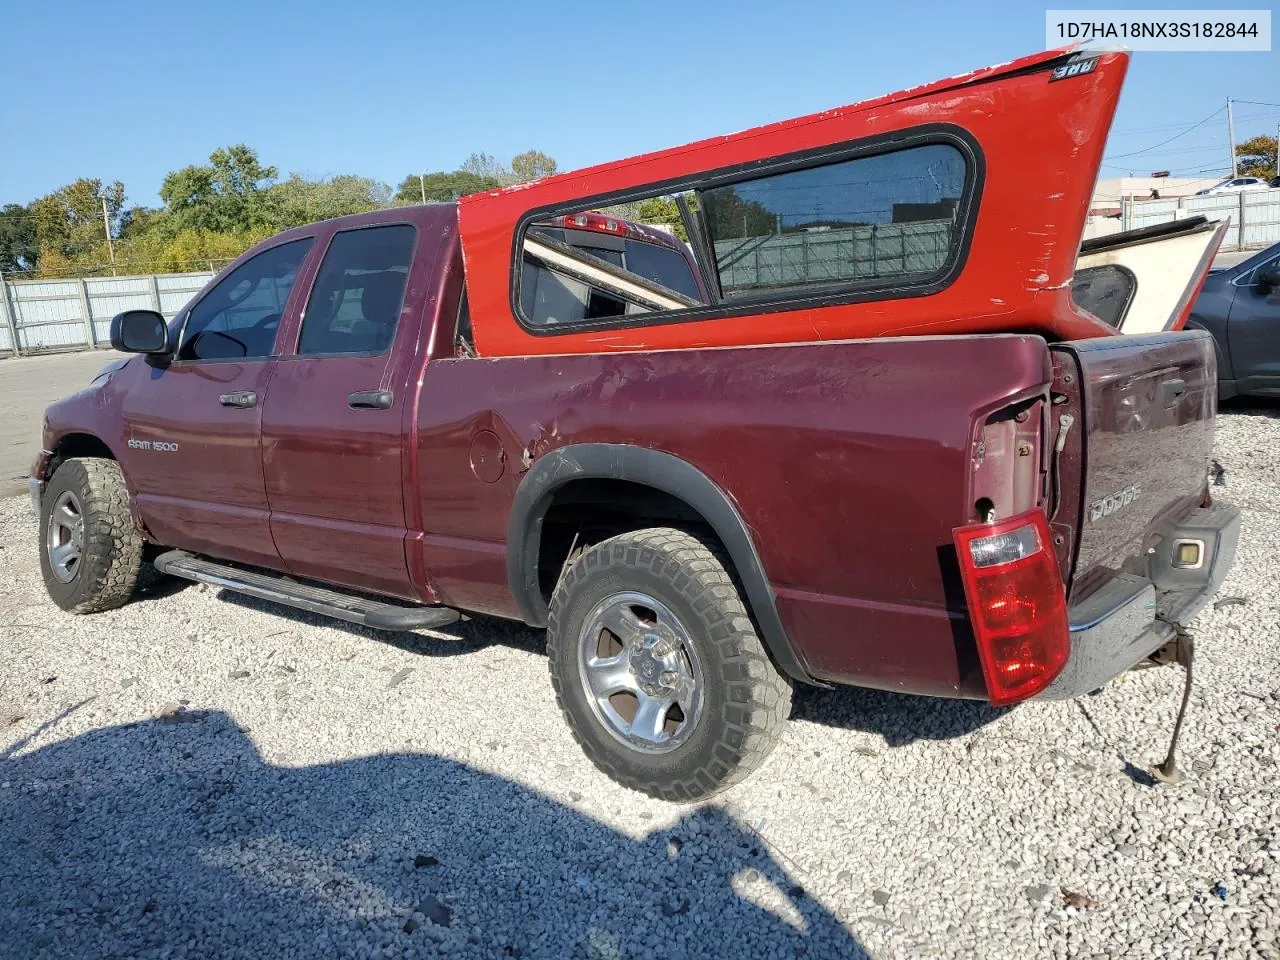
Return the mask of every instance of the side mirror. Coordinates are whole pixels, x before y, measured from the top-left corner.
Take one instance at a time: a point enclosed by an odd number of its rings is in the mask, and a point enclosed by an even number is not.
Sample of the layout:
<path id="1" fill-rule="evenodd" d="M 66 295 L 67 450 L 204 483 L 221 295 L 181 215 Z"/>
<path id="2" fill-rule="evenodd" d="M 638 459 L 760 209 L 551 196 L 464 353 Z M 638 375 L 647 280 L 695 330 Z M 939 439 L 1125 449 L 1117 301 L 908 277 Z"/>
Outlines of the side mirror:
<path id="1" fill-rule="evenodd" d="M 113 348 L 124 352 L 150 354 L 163 354 L 168 352 L 168 330 L 166 321 L 162 315 L 152 310 L 129 310 L 118 314 L 111 320 L 110 339 Z"/>
<path id="2" fill-rule="evenodd" d="M 1261 292 L 1266 293 L 1273 293 L 1280 289 L 1280 267 L 1271 267 L 1257 274 L 1257 284 Z"/>

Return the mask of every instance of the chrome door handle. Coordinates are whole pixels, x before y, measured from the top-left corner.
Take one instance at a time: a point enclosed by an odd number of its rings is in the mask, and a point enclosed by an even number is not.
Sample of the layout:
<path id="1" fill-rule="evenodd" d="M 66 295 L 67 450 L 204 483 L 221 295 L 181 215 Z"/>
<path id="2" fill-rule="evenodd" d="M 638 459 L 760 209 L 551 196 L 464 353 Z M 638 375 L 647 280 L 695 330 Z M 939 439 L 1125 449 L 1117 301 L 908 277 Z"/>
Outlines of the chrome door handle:
<path id="1" fill-rule="evenodd" d="M 348 404 L 351 408 L 360 409 L 388 409 L 392 406 L 394 397 L 392 390 L 378 389 L 380 390 L 359 391 L 351 393 L 348 398 Z"/>
<path id="2" fill-rule="evenodd" d="M 219 397 L 219 401 L 221 405 L 229 407 L 244 408 L 250 408 L 256 406 L 258 399 L 256 392 L 250 391 L 239 391 L 231 393 L 224 394 Z"/>

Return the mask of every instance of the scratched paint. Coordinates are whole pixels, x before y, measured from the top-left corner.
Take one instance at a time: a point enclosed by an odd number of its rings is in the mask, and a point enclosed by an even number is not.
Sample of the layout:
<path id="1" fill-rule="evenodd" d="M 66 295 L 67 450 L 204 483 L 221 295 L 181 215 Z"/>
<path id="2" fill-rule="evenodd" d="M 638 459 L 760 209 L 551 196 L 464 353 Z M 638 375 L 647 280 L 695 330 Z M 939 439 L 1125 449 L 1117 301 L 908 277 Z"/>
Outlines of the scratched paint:
<path id="1" fill-rule="evenodd" d="M 460 231 L 468 270 L 467 283 L 478 352 L 485 355 L 507 356 L 665 350 L 938 333 L 952 334 L 1036 330 L 1062 340 L 1115 334 L 1113 330 L 1072 305 L 1069 286 L 1107 131 L 1117 103 L 1129 59 L 1123 51 L 1102 54 L 1092 74 L 1051 83 L 1048 72 L 1068 51 L 1049 51 L 857 103 L 548 178 L 533 183 L 463 198 L 459 204 Z M 779 298 L 766 306 L 729 306 L 707 317 L 678 322 L 680 313 L 653 313 L 558 335 L 535 335 L 523 328 L 513 310 L 513 275 L 518 223 L 531 210 L 548 208 L 568 212 L 601 204 L 591 199 L 624 192 L 638 197 L 649 184 L 655 196 L 714 172 L 739 171 L 747 178 L 750 165 L 789 155 L 816 152 L 935 124 L 965 132 L 981 155 L 973 175 L 978 184 L 967 245 L 941 288 L 925 292 L 888 290 L 871 300 L 837 288 L 824 301 Z M 1025 178 L 1029 163 L 1048 173 L 1044 176 Z"/>

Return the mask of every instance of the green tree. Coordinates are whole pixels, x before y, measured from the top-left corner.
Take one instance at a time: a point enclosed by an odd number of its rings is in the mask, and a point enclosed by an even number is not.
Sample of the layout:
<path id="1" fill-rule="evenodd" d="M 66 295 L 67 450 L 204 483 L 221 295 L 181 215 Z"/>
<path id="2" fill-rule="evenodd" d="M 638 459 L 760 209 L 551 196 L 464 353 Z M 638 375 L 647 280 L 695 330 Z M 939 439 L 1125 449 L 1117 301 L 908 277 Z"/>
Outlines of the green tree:
<path id="1" fill-rule="evenodd" d="M 164 223 L 167 215 L 163 209 L 134 206 L 123 211 L 119 219 L 119 225 L 118 236 L 123 240 L 133 238 L 149 232 L 159 231 L 163 232 Z"/>
<path id="2" fill-rule="evenodd" d="M 528 150 L 513 157 L 511 164 L 511 173 L 516 182 L 526 182 L 553 175 L 557 172 L 557 165 L 555 160 L 548 155 L 538 150 Z"/>
<path id="3" fill-rule="evenodd" d="M 341 175 L 319 180 L 308 179 L 297 173 L 291 173 L 289 178 L 270 187 L 266 198 L 273 227 L 283 229 L 325 219 L 370 211 L 387 205 L 391 198 L 389 186 L 371 179 L 352 175 Z"/>
<path id="4" fill-rule="evenodd" d="M 1267 179 L 1277 176 L 1277 137 L 1261 135 L 1252 137 L 1236 146 L 1236 156 L 1238 175 L 1259 177 Z"/>
<path id="5" fill-rule="evenodd" d="M 10 273 L 34 270 L 38 262 L 38 245 L 35 221 L 29 207 L 11 202 L 0 209 L 0 273 Z"/>
<path id="6" fill-rule="evenodd" d="M 705 200 L 705 210 L 710 231 L 713 237 L 719 239 L 756 237 L 769 235 L 776 230 L 776 217 L 758 201 L 744 201 L 733 188 L 711 191 L 700 196 Z"/>
<path id="7" fill-rule="evenodd" d="M 72 262 L 80 260 L 97 247 L 105 244 L 107 227 L 103 219 L 103 197 L 106 201 L 107 219 L 114 235 L 124 205 L 125 193 L 123 184 L 118 181 L 105 185 L 99 178 L 81 178 L 33 202 L 31 208 L 42 266 L 59 261 Z"/>
<path id="8" fill-rule="evenodd" d="M 677 203 L 674 198 L 667 196 L 646 199 L 637 204 L 636 219 L 640 222 L 650 224 L 667 225 L 671 226 L 678 237 L 683 240 L 688 240 Z"/>
<path id="9" fill-rule="evenodd" d="M 277 167 L 261 165 L 256 151 L 242 143 L 213 151 L 208 165 L 193 165 L 167 174 L 161 186 L 160 195 L 176 229 L 190 229 L 234 233 L 272 225 L 273 219 L 266 194 L 278 174 Z"/>
<path id="10" fill-rule="evenodd" d="M 668 195 L 611 205 L 600 210 L 600 212 L 627 220 L 643 224 L 670 227 L 676 236 L 683 240 L 688 240 L 675 198 Z M 693 194 L 688 194 L 691 200 Z"/>
<path id="11" fill-rule="evenodd" d="M 492 156 L 482 152 L 477 153 L 473 152 L 464 161 L 459 170 L 480 177 L 486 177 L 495 179 L 505 184 L 511 182 L 511 172 Z"/>
<path id="12" fill-rule="evenodd" d="M 398 205 L 409 205 L 423 202 L 424 191 L 427 203 L 452 201 L 458 197 L 500 187 L 502 183 L 495 177 L 461 170 L 450 172 L 438 171 L 423 175 L 411 174 L 404 178 L 396 189 L 393 202 Z"/>

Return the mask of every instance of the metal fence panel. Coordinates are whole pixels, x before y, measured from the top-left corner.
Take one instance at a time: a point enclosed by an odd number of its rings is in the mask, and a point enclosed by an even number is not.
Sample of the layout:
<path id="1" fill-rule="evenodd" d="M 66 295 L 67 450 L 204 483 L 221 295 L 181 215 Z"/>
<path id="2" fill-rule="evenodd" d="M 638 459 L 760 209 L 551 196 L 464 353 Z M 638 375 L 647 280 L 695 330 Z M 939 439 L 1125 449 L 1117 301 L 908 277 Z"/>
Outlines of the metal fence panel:
<path id="1" fill-rule="evenodd" d="M 110 338 L 110 320 L 116 314 L 127 309 L 154 309 L 154 299 L 152 295 L 150 277 L 138 277 L 108 278 L 91 278 L 84 281 L 97 341 L 104 342 Z"/>
<path id="2" fill-rule="evenodd" d="M 176 315 L 212 278 L 214 274 L 206 272 L 175 275 L 159 275 L 154 278 L 161 300 L 160 312 L 169 317 Z"/>
<path id="3" fill-rule="evenodd" d="M 8 326 L 10 320 L 17 338 L 17 352 L 24 353 L 85 348 L 106 343 L 109 338 L 111 317 L 126 309 L 157 309 L 170 320 L 213 278 L 209 271 L 189 274 L 151 275 L 60 280 L 0 281 L 0 297 L 8 298 L 0 305 L 0 355 L 16 352 Z M 90 324 L 93 340 L 90 344 Z"/>
<path id="4" fill-rule="evenodd" d="M 949 252 L 952 222 L 947 220 L 855 226 L 819 231 L 776 234 L 755 238 L 718 240 L 714 246 L 722 284 L 727 289 L 753 289 L 772 285 L 854 280 L 938 270 Z"/>
<path id="5" fill-rule="evenodd" d="M 1280 240 L 1280 188 L 1266 191 L 1257 191 L 1246 194 L 1246 205 L 1243 231 L 1240 242 L 1244 247 L 1265 247 Z"/>
<path id="6" fill-rule="evenodd" d="M 80 297 L 80 283 L 74 280 L 61 281 L 20 281 L 9 284 L 9 303 L 18 337 L 18 347 L 21 352 L 54 350 L 87 345 L 84 307 Z"/>
<path id="7" fill-rule="evenodd" d="M 48 324 L 33 326 L 18 327 L 19 346 L 21 352 L 39 352 L 65 349 L 69 347 L 82 348 L 86 347 L 86 337 L 85 326 L 82 320 L 77 319 L 73 322 Z"/>
<path id="8" fill-rule="evenodd" d="M 1201 215 L 1212 221 L 1227 221 L 1231 225 L 1222 244 L 1225 249 L 1265 247 L 1280 241 L 1280 188 L 1237 193 L 1187 197 L 1168 201 L 1124 200 L 1122 222 L 1128 230 L 1158 225 L 1172 220 Z"/>

